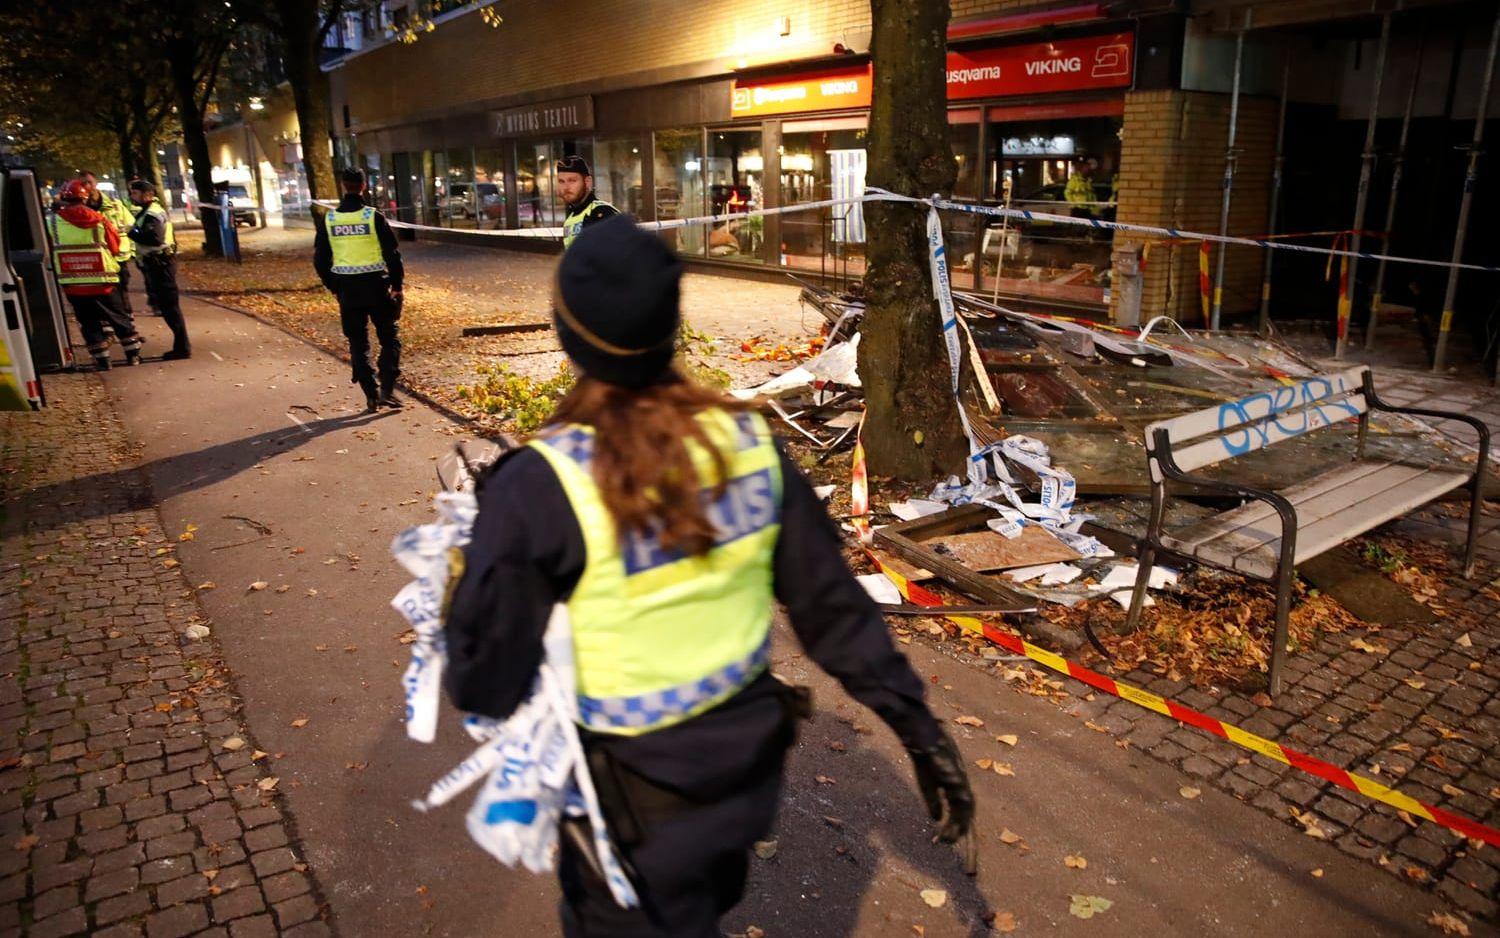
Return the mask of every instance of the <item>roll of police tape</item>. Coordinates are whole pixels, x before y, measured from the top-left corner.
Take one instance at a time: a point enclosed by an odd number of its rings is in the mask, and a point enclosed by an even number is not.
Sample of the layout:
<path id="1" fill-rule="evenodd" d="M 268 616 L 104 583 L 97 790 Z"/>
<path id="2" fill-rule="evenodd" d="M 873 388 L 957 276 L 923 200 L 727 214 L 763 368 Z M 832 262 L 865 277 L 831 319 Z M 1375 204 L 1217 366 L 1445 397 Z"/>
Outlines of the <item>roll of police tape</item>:
<path id="1" fill-rule="evenodd" d="M 886 566 L 872 554 L 868 557 L 911 604 L 933 608 L 934 614 L 950 620 L 962 630 L 1086 684 L 1099 691 L 1120 698 L 1203 731 L 1252 752 L 1292 767 L 1416 817 L 1434 822 L 1467 837 L 1500 848 L 1500 831 L 1439 807 L 1416 800 L 1382 784 L 1147 691 L 1125 684 L 1032 644 L 974 616 L 942 613 L 943 599 Z"/>

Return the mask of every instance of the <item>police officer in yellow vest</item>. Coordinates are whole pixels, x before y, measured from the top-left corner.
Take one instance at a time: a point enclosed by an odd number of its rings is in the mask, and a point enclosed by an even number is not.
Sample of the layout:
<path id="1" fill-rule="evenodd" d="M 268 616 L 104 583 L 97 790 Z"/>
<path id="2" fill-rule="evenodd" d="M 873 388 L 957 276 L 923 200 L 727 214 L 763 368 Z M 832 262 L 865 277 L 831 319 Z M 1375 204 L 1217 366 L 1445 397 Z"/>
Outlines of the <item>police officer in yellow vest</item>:
<path id="1" fill-rule="evenodd" d="M 342 198 L 336 209 L 329 211 L 315 231 L 314 266 L 322 282 L 338 299 L 344 333 L 349 343 L 352 362 L 352 380 L 364 390 L 368 412 L 381 407 L 399 409 L 401 404 L 394 394 L 400 363 L 399 319 L 401 314 L 404 269 L 395 236 L 382 214 L 364 203 L 365 177 L 358 169 L 347 169 L 341 173 Z M 369 361 L 370 349 L 368 327 L 373 324 L 380 347 L 377 364 L 379 383 Z"/>
<path id="2" fill-rule="evenodd" d="M 768 672 L 774 602 L 786 605 L 792 630 L 810 656 L 890 726 L 911 753 L 920 787 L 943 840 L 966 839 L 974 804 L 961 757 L 924 702 L 923 684 L 892 644 L 882 616 L 843 562 L 838 534 L 806 479 L 774 443 L 765 421 L 747 406 L 687 381 L 673 365 L 682 265 L 665 244 L 621 215 L 587 229 L 561 259 L 554 302 L 556 333 L 581 377 L 548 424 L 529 445 L 505 455 L 481 480 L 477 518 L 445 616 L 449 695 L 460 709 L 501 719 L 510 715 L 532 686 L 551 609 L 563 603 L 570 614 L 577 671 L 580 733 L 611 835 L 643 900 L 640 910 L 618 909 L 585 847 L 588 835 L 560 837 L 563 933 L 568 936 L 719 936 L 718 919 L 739 901 L 746 881 L 749 848 L 770 831 L 779 801 L 783 761 L 808 698 Z"/>
<path id="3" fill-rule="evenodd" d="M 565 250 L 569 248 L 582 230 L 620 212 L 610 203 L 598 199 L 593 190 L 593 178 L 587 163 L 581 156 L 569 155 L 558 160 L 555 167 L 558 195 L 565 201 L 566 213 L 563 240 Z"/>
<path id="4" fill-rule="evenodd" d="M 173 347 L 161 357 L 165 360 L 187 359 L 191 356 L 190 344 L 181 309 L 175 269 L 176 240 L 173 225 L 166 210 L 156 198 L 155 186 L 150 181 L 140 179 L 130 182 L 129 193 L 133 204 L 139 207 L 139 214 L 126 235 L 136 246 L 137 261 L 142 271 L 147 291 L 173 335 Z"/>
<path id="5" fill-rule="evenodd" d="M 130 276 L 130 262 L 135 256 L 134 243 L 125 235 L 135 221 L 133 213 L 123 202 L 99 189 L 97 176 L 91 171 L 82 169 L 76 176 L 88 186 L 90 194 L 87 205 L 107 218 L 120 236 L 120 249 L 115 258 L 119 267 L 119 300 L 125 311 L 133 317 L 134 313 L 129 290 Z"/>

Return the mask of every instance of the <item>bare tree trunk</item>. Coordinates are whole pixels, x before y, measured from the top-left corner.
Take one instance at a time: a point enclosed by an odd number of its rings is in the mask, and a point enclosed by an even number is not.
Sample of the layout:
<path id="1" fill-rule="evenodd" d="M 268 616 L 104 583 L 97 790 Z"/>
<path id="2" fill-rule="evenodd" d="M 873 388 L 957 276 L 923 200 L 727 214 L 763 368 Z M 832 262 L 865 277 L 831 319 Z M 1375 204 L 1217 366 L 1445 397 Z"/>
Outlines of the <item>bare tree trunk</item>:
<path id="1" fill-rule="evenodd" d="M 330 148 L 332 133 L 330 113 L 331 97 L 328 77 L 319 66 L 319 5 L 305 0 L 273 0 L 280 23 L 286 71 L 293 93 L 304 165 L 310 194 L 313 199 L 336 199 L 336 187 Z"/>
<path id="2" fill-rule="evenodd" d="M 136 164 L 136 149 L 133 135 L 128 128 L 121 128 L 116 130 L 116 139 L 120 163 L 122 178 L 128 180 L 134 175 Z"/>
<path id="3" fill-rule="evenodd" d="M 186 154 L 191 164 L 191 173 L 199 205 L 217 205 L 212 177 L 212 159 L 206 137 L 203 115 L 199 108 L 197 82 L 195 72 L 196 48 L 180 48 L 186 43 L 168 43 L 167 56 L 170 67 L 179 120 Z M 223 256 L 223 249 L 217 213 L 200 211 L 199 216 L 203 222 L 205 253 L 215 256 Z"/>
<path id="4" fill-rule="evenodd" d="M 968 452 L 950 387 L 950 367 L 943 340 L 940 314 L 932 292 L 924 210 L 900 203 L 867 203 L 867 310 L 860 329 L 859 368 L 866 396 L 867 414 L 864 437 L 870 472 L 912 481 L 961 472 Z M 874 80 L 869 139 L 869 184 L 895 193 L 923 197 L 950 190 L 957 174 L 948 139 L 945 65 L 948 0 L 872 0 Z"/>

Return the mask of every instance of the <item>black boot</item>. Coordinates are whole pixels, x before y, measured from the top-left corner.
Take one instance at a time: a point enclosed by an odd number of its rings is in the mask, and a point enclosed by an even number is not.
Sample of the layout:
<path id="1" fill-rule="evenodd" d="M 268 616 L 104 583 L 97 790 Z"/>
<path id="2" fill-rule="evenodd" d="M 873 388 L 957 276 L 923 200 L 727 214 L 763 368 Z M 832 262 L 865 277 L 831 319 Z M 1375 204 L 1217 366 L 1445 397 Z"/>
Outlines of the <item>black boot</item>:
<path id="1" fill-rule="evenodd" d="M 94 356 L 96 370 L 103 371 L 110 370 L 111 366 L 110 358 L 106 355 Z"/>
<path id="2" fill-rule="evenodd" d="M 379 397 L 374 377 L 358 378 L 357 382 L 363 391 L 366 399 L 366 413 L 373 413 L 378 409 L 379 403 Z"/>
<path id="3" fill-rule="evenodd" d="M 188 359 L 192 356 L 190 349 L 180 349 L 174 348 L 162 354 L 162 361 L 168 361 Z"/>
<path id="4" fill-rule="evenodd" d="M 402 409 L 403 404 L 394 394 L 395 377 L 390 378 L 382 378 L 380 386 L 379 406 L 391 409 Z"/>
<path id="5" fill-rule="evenodd" d="M 140 364 L 141 360 L 141 353 L 138 347 L 135 349 L 127 349 L 125 352 L 126 364 L 129 366 L 135 366 Z"/>

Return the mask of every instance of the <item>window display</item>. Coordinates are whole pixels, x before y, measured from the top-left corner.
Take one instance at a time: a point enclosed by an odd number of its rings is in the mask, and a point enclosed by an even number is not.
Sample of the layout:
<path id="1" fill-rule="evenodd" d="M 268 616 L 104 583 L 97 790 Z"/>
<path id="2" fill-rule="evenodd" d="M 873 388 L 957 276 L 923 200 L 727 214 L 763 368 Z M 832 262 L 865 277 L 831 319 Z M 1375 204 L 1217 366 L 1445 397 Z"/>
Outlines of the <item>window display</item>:
<path id="1" fill-rule="evenodd" d="M 653 156 L 654 160 L 656 220 L 664 220 L 700 216 L 706 213 L 702 167 L 701 128 L 656 131 L 654 135 Z M 699 255 L 704 253 L 703 227 L 695 225 L 663 232 L 668 239 L 681 253 Z"/>
<path id="2" fill-rule="evenodd" d="M 710 214 L 725 215 L 756 210 L 764 206 L 763 175 L 764 162 L 761 146 L 761 130 L 709 130 L 708 135 L 708 158 L 705 165 Z M 708 255 L 713 257 L 752 262 L 763 262 L 764 216 L 757 216 L 718 223 L 709 233 Z"/>
<path id="3" fill-rule="evenodd" d="M 640 134 L 613 138 L 596 138 L 593 143 L 595 161 L 591 165 L 596 193 L 599 198 L 612 204 L 621 211 L 639 217 L 644 207 L 644 200 Z"/>

